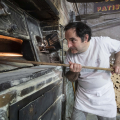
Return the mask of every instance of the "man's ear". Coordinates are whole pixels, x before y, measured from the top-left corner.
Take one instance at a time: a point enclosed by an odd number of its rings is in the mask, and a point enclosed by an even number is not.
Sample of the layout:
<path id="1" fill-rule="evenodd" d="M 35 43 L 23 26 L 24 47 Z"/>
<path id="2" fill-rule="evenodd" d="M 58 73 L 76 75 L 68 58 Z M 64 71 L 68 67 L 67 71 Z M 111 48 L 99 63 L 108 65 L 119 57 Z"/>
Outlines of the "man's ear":
<path id="1" fill-rule="evenodd" d="M 84 38 L 84 42 L 87 43 L 89 38 L 89 35 L 87 34 L 85 34 Z"/>

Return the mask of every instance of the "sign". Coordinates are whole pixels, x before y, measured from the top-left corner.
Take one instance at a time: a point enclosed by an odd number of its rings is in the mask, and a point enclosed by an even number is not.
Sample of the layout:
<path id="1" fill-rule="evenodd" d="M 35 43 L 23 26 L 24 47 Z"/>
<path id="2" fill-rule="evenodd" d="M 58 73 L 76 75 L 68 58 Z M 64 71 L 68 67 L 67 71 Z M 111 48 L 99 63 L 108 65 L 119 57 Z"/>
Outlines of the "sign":
<path id="1" fill-rule="evenodd" d="M 105 0 L 105 2 L 95 2 L 94 5 L 94 12 L 105 12 L 103 13 L 110 12 L 115 12 L 120 11 L 120 0 Z"/>

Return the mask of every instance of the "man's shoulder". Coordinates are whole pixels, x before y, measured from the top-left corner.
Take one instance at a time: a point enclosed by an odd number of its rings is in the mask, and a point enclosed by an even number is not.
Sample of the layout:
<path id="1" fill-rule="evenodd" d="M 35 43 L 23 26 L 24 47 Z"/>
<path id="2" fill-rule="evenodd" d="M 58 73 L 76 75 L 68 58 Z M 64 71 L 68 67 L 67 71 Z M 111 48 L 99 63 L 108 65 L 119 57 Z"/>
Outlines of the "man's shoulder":
<path id="1" fill-rule="evenodd" d="M 101 36 L 97 37 L 93 37 L 92 36 L 91 41 L 93 41 L 100 44 L 101 43 L 109 41 L 111 38 L 107 36 Z"/>
<path id="2" fill-rule="evenodd" d="M 111 37 L 105 36 L 94 36 L 96 37 L 91 37 L 91 40 L 100 40 L 105 39 L 109 39 Z"/>

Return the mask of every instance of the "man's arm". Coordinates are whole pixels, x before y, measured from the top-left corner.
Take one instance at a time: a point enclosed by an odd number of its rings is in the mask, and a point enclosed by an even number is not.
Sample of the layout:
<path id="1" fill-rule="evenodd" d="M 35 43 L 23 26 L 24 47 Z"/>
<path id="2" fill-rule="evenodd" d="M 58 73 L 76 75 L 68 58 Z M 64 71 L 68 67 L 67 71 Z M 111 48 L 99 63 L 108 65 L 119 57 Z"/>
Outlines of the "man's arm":
<path id="1" fill-rule="evenodd" d="M 68 71 L 65 75 L 69 81 L 73 82 L 78 79 L 78 77 L 80 74 L 80 72 L 76 72 Z"/>
<path id="2" fill-rule="evenodd" d="M 115 73 L 120 74 L 120 52 L 119 52 L 115 54 L 115 62 L 114 66 L 115 70 Z"/>
<path id="3" fill-rule="evenodd" d="M 80 72 L 82 68 L 83 67 L 79 64 L 77 64 L 75 63 L 69 62 L 69 65 L 70 71 L 68 71 L 65 75 L 68 79 L 69 81 L 73 82 L 78 79 L 79 74 L 80 76 Z"/>

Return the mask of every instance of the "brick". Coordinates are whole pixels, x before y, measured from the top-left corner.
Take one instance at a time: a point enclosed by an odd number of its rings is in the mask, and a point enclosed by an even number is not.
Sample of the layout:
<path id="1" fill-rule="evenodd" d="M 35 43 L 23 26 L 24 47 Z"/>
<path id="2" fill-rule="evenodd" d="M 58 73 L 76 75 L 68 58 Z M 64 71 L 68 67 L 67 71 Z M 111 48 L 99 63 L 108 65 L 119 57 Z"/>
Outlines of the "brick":
<path id="1" fill-rule="evenodd" d="M 44 84 L 45 86 L 45 81 L 43 81 L 41 82 L 36 85 L 36 89 L 40 89 Z"/>
<path id="2" fill-rule="evenodd" d="M 5 94 L 0 95 L 0 107 L 2 107 L 8 104 L 9 103 L 14 102 L 16 99 L 16 95 L 17 95 L 16 91 L 12 91 L 10 92 L 9 92 Z"/>
<path id="3" fill-rule="evenodd" d="M 58 79 L 60 77 L 58 75 L 52 78 L 53 80 L 54 81 Z"/>
<path id="4" fill-rule="evenodd" d="M 11 86 L 10 82 L 6 81 L 8 82 L 0 83 L 0 92 L 11 87 Z"/>
<path id="5" fill-rule="evenodd" d="M 46 80 L 46 83 L 50 83 L 52 80 L 52 78 L 50 78 Z"/>
<path id="6" fill-rule="evenodd" d="M 28 94 L 34 90 L 34 86 L 31 86 L 22 90 L 20 95 L 21 97 Z"/>

